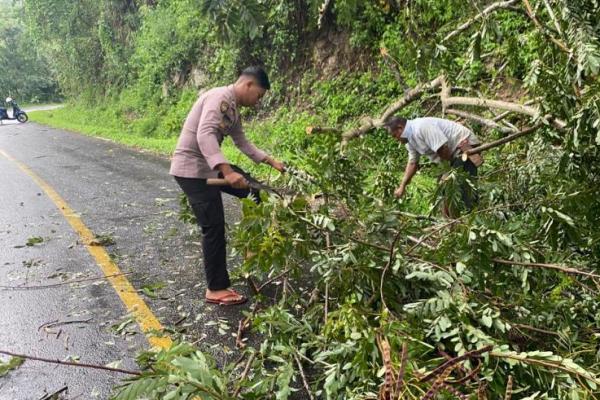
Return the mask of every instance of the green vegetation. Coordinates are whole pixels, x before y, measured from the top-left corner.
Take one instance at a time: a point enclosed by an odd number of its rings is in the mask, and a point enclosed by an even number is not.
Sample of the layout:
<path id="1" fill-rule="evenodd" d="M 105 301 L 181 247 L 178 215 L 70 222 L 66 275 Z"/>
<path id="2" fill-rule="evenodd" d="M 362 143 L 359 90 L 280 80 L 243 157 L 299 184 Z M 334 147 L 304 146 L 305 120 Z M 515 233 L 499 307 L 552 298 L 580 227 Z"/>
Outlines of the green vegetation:
<path id="1" fill-rule="evenodd" d="M 53 101 L 58 99 L 58 89 L 55 81 L 52 77 L 48 61 L 37 51 L 36 43 L 29 34 L 20 17 L 23 12 L 21 1 L 1 0 L 0 5 L 0 57 L 0 99 L 3 103 L 6 97 L 13 97 L 21 104 L 25 102 L 36 103 L 46 101 Z"/>
<path id="2" fill-rule="evenodd" d="M 273 89 L 260 111 L 246 112 L 247 130 L 252 140 L 290 164 L 292 172 L 271 183 L 296 189 L 299 195 L 283 199 L 266 197 L 260 206 L 243 201 L 243 217 L 235 229 L 233 244 L 238 254 L 252 254 L 236 272 L 239 279 L 279 283 L 274 300 L 259 290 L 246 322 L 263 340 L 259 346 L 242 349 L 243 362 L 218 366 L 200 349 L 184 343 L 159 353 L 141 353 L 139 361 L 144 373 L 116 391 L 116 398 L 188 399 L 195 395 L 208 399 L 288 399 L 301 391 L 323 399 L 510 398 L 512 393 L 522 399 L 593 399 L 600 394 L 598 368 L 600 224 L 600 9 L 596 0 L 534 0 L 466 3 L 458 0 L 397 2 L 393 1 L 174 0 L 130 2 L 25 0 L 26 18 L 33 34 L 51 56 L 59 84 L 75 106 L 32 116 L 40 121 L 168 154 L 199 89 L 231 82 L 240 68 L 252 63 L 266 63 L 273 79 Z M 426 163 L 403 201 L 392 198 L 406 160 L 404 149 L 378 128 L 377 116 L 409 90 L 427 82 L 434 82 L 410 102 L 393 110 L 405 116 L 473 114 L 461 120 L 487 142 L 535 125 L 535 133 L 487 152 L 478 183 L 481 195 L 477 209 L 467 214 L 461 207 L 459 187 L 465 176 L 454 170 L 438 185 L 435 178 L 450 168 Z M 230 160 L 266 177 L 266 167 L 252 165 L 227 143 L 225 151 Z M 308 126 L 336 127 L 342 134 L 305 135 Z M 458 216 L 451 221 L 441 217 L 437 205 L 448 204 Z M 472 106 L 477 99 L 504 100 L 504 107 Z M 448 87 L 433 79 L 443 74 Z M 353 138 L 355 128 L 361 128 L 362 138 Z"/>

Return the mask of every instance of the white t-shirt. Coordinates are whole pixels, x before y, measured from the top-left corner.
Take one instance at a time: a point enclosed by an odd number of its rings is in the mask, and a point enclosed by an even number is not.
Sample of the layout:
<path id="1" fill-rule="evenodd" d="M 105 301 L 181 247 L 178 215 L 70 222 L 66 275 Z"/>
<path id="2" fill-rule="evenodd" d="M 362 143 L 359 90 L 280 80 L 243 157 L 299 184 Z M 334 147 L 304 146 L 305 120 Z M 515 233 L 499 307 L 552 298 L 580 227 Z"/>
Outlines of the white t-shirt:
<path id="1" fill-rule="evenodd" d="M 471 145 L 479 144 L 479 140 L 471 131 L 462 125 L 453 121 L 439 118 L 429 117 L 408 120 L 402 136 L 408 138 L 408 142 L 405 146 L 409 154 L 409 162 L 418 162 L 421 155 L 428 156 L 431 161 L 438 163 L 441 161 L 436 152 L 446 143 L 452 154 L 456 152 L 459 143 L 466 138 Z"/>

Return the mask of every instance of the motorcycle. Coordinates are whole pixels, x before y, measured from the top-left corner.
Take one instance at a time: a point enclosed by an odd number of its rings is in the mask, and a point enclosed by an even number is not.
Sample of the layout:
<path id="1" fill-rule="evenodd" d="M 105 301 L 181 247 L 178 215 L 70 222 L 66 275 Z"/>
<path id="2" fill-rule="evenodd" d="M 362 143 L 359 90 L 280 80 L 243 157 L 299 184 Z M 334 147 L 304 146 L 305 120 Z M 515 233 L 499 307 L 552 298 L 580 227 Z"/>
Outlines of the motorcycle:
<path id="1" fill-rule="evenodd" d="M 25 123 L 28 119 L 26 112 L 20 109 L 16 101 L 9 96 L 6 100 L 6 105 L 13 108 L 12 113 L 12 117 L 9 117 L 7 108 L 0 107 L 0 124 L 4 120 L 16 120 L 21 123 Z"/>

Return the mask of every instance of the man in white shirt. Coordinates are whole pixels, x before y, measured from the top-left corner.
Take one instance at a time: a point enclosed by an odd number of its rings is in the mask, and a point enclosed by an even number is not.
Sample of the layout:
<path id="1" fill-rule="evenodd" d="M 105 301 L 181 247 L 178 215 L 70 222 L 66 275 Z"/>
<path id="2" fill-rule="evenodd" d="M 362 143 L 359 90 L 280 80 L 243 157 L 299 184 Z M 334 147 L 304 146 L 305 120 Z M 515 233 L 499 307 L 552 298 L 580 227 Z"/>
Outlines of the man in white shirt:
<path id="1" fill-rule="evenodd" d="M 409 120 L 401 117 L 393 116 L 386 122 L 385 127 L 395 139 L 404 144 L 408 152 L 409 156 L 404 176 L 400 185 L 393 194 L 400 199 L 404 194 L 407 186 L 418 169 L 420 156 L 424 155 L 434 162 L 439 163 L 443 160 L 448 161 L 454 167 L 461 167 L 472 176 L 477 176 L 477 168 L 483 161 L 479 155 L 471 156 L 464 163 L 459 155 L 465 150 L 480 143 L 478 138 L 468 129 L 462 125 L 453 121 L 439 118 L 428 117 Z M 471 208 L 470 199 L 465 199 L 466 207 Z"/>

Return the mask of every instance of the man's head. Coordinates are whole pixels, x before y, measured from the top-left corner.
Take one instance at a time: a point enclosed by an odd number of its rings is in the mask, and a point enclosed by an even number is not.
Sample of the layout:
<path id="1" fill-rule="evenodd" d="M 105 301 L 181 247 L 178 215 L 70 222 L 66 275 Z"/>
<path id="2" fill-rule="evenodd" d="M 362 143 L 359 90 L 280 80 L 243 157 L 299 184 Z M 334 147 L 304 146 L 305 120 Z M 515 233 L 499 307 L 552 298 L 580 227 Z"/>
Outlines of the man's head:
<path id="1" fill-rule="evenodd" d="M 405 144 L 409 141 L 404 137 L 402 135 L 406 126 L 407 120 L 404 118 L 396 116 L 391 116 L 384 124 L 384 126 L 388 131 L 392 137 L 404 144 Z"/>
<path id="2" fill-rule="evenodd" d="M 251 107 L 255 106 L 270 88 L 270 83 L 267 74 L 262 67 L 252 66 L 243 70 L 234 86 L 236 97 L 236 102 L 242 106 Z"/>

